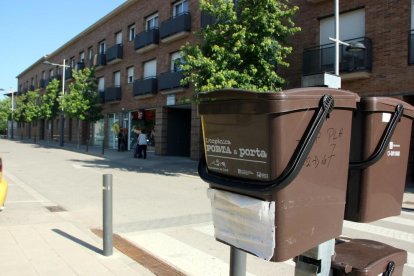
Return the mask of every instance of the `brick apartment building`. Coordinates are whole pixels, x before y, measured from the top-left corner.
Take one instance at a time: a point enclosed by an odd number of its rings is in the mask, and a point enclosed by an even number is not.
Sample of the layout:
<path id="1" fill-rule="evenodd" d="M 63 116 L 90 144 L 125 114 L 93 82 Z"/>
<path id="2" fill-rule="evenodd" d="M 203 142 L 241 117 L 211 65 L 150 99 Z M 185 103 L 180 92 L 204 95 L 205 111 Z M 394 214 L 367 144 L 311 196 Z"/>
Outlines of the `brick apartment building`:
<path id="1" fill-rule="evenodd" d="M 181 58 L 179 48 L 187 42 L 195 43 L 193 32 L 200 29 L 201 17 L 198 0 L 162 1 L 130 0 L 120 6 L 52 53 L 40 59 L 18 75 L 18 92 L 25 92 L 29 90 L 40 89 L 41 93 L 53 78 L 62 79 L 62 66 L 51 66 L 43 63 L 47 61 L 54 63 L 63 64 L 63 59 L 71 68 L 67 68 L 65 78 L 68 85 L 72 80 L 71 70 L 95 65 L 95 75 L 98 81 L 98 90 L 104 100 L 103 111 L 104 118 L 89 129 L 85 124 L 82 128 L 82 144 L 86 139 L 91 132 L 92 144 L 101 145 L 105 136 L 105 143 L 107 148 L 117 148 L 117 138 L 113 126 L 117 124 L 128 131 L 128 146 L 131 147 L 132 137 L 131 131 L 134 127 L 143 128 L 154 134 L 155 153 L 163 155 L 181 155 L 197 158 L 200 151 L 200 125 L 196 110 L 188 100 L 192 95 L 191 88 L 181 86 L 182 73 L 176 68 L 174 60 Z M 59 119 L 57 119 L 48 127 L 44 121 L 35 122 L 30 127 L 20 124 L 16 132 L 45 139 L 46 135 L 59 136 Z M 66 142 L 76 142 L 76 121 L 71 119 L 65 119 L 64 136 Z"/>
<path id="2" fill-rule="evenodd" d="M 200 125 L 195 106 L 183 101 L 192 95 L 192 89 L 179 86 L 181 73 L 174 68 L 174 60 L 180 58 L 179 47 L 187 42 L 194 43 L 196 38 L 193 33 L 203 25 L 198 0 L 175 1 L 171 0 L 157 1 L 131 0 L 125 3 L 65 44 L 47 57 L 48 62 L 62 63 L 63 59 L 74 68 L 95 65 L 100 90 L 104 96 L 104 119 L 96 124 L 92 130 L 93 143 L 100 144 L 104 135 L 107 147 L 116 149 L 116 138 L 111 128 L 116 121 L 129 130 L 136 125 L 144 125 L 155 130 L 155 149 L 157 154 L 183 155 L 198 158 L 201 146 Z M 340 4 L 341 40 L 346 42 L 361 41 L 367 50 L 357 53 L 349 53 L 343 45 L 340 50 L 340 74 L 342 78 L 342 88 L 364 95 L 382 95 L 399 97 L 414 105 L 414 0 L 381 0 L 341 0 Z M 303 30 L 292 39 L 293 53 L 289 58 L 291 66 L 281 73 L 288 81 L 287 88 L 300 87 L 302 77 L 322 72 L 334 72 L 334 45 L 328 38 L 334 36 L 334 0 L 291 0 L 290 3 L 300 8 L 295 18 L 295 24 Z M 42 58 L 17 76 L 19 93 L 38 87 L 43 88 L 50 79 L 61 75 L 59 68 L 48 67 Z M 65 141 L 74 141 L 75 122 L 65 120 Z M 44 138 L 47 127 L 40 121 L 32 130 Z M 57 119 L 51 130 L 57 135 L 58 123 Z M 87 128 L 83 128 L 83 137 L 87 135 Z M 71 82 L 70 73 L 67 81 Z"/>

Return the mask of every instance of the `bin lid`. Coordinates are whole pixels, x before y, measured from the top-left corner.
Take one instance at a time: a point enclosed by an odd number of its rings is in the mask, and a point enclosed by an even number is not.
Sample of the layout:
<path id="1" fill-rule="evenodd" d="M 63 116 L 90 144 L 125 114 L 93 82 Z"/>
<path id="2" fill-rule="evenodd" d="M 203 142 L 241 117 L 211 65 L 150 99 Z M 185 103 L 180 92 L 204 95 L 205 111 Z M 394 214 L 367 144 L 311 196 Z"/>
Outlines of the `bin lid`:
<path id="1" fill-rule="evenodd" d="M 411 117 L 409 118 L 414 119 L 414 106 L 411 105 L 401 100 L 395 98 L 387 97 L 361 97 L 360 102 L 360 106 L 359 110 L 363 111 L 372 112 L 391 112 L 391 113 L 395 112 L 395 108 L 398 104 L 402 104 L 404 108 L 403 116 Z"/>
<path id="2" fill-rule="evenodd" d="M 335 245 L 335 258 L 332 263 L 335 268 L 340 268 L 344 271 L 348 271 L 351 267 L 353 272 L 360 271 L 360 272 L 365 271 L 373 273 L 372 275 L 376 275 L 384 272 L 389 262 L 393 261 L 396 266 L 403 266 L 407 261 L 407 252 L 401 249 L 396 248 L 380 242 L 371 240 L 361 239 L 352 239 Z"/>
<path id="3" fill-rule="evenodd" d="M 281 92 L 256 92 L 239 89 L 224 89 L 208 92 L 203 92 L 198 94 L 199 104 L 199 114 L 256 114 L 279 113 L 290 112 L 290 111 L 311 109 L 319 107 L 321 98 L 325 95 L 331 95 L 334 99 L 334 108 L 356 108 L 356 104 L 359 100 L 359 96 L 355 93 L 349 91 L 320 87 L 314 87 L 310 88 L 302 88 L 286 90 Z"/>

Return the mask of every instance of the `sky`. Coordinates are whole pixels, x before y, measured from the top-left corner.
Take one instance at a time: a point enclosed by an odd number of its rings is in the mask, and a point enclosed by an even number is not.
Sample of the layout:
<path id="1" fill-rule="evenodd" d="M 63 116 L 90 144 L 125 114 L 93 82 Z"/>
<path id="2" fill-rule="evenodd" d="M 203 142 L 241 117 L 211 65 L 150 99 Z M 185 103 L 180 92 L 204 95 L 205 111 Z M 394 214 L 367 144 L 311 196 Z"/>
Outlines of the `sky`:
<path id="1" fill-rule="evenodd" d="M 94 23 L 119 6 L 127 0 L 0 0 L 0 87 L 6 91 L 0 91 L 0 98 L 10 90 L 17 91 L 17 76 L 35 62 L 45 55 L 51 53 L 70 40 Z"/>

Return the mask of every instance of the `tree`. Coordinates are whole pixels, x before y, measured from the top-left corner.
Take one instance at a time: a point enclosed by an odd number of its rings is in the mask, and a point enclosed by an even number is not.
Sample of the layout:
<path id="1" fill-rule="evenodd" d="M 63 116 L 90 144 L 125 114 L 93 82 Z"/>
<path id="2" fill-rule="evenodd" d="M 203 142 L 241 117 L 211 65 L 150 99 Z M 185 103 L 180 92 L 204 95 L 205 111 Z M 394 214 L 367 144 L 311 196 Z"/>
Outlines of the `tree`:
<path id="1" fill-rule="evenodd" d="M 22 94 L 15 98 L 15 99 L 14 120 L 18 123 L 25 123 L 25 116 L 24 112 L 26 105 L 27 97 L 26 95 L 28 94 Z M 21 133 L 21 137 L 23 140 L 23 133 Z M 23 127 L 22 130 L 23 132 Z"/>
<path id="2" fill-rule="evenodd" d="M 198 32 L 201 39 L 201 45 L 191 45 L 187 43 L 181 50 L 183 54 L 183 63 L 181 67 L 184 73 L 182 84 L 194 83 L 196 92 L 207 91 L 224 88 L 239 88 L 260 91 L 279 91 L 285 85 L 285 80 L 277 74 L 278 67 L 285 67 L 289 65 L 285 60 L 293 48 L 287 45 L 288 38 L 300 30 L 291 19 L 298 8 L 288 6 L 288 0 L 238 0 L 236 7 L 233 1 L 223 0 L 200 0 L 200 9 L 215 18 L 215 23 L 204 28 Z"/>
<path id="3" fill-rule="evenodd" d="M 10 98 L 5 98 L 0 100 L 0 134 L 6 134 L 7 126 L 7 121 L 10 120 L 11 120 L 11 102 Z"/>
<path id="4" fill-rule="evenodd" d="M 45 119 L 47 121 L 47 125 L 49 125 L 51 121 L 52 121 L 58 116 L 59 108 L 59 102 L 58 100 L 61 93 L 61 90 L 60 81 L 56 79 L 53 79 L 47 86 L 45 92 L 42 97 L 41 100 L 41 107 L 40 111 L 41 117 Z M 49 133 L 49 138 L 51 134 L 52 133 Z M 48 129 L 50 129 L 49 126 Z"/>
<path id="5" fill-rule="evenodd" d="M 41 112 L 40 99 L 40 95 L 39 90 L 35 90 L 33 91 L 28 91 L 26 95 L 26 99 L 24 113 L 24 121 L 29 124 L 29 138 L 31 135 L 31 124 L 35 121 L 37 121 L 40 117 Z"/>
<path id="6" fill-rule="evenodd" d="M 90 123 L 94 123 L 102 118 L 102 107 L 97 89 L 97 82 L 95 77 L 93 68 L 87 68 L 77 71 L 73 71 L 73 75 L 74 81 L 68 86 L 68 92 L 60 101 L 60 103 L 63 107 L 65 112 L 69 117 L 78 119 L 77 129 L 78 137 L 78 147 L 80 140 L 79 136 L 80 132 L 80 121 L 84 121 Z"/>

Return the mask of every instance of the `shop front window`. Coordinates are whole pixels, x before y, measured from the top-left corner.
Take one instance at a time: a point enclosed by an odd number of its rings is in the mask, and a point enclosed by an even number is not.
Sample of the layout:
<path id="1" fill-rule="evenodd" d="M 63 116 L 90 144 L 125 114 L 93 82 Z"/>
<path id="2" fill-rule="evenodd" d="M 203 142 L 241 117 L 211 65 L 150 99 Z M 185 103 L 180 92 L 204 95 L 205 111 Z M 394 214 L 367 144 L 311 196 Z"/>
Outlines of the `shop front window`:
<path id="1" fill-rule="evenodd" d="M 140 109 L 140 110 L 132 112 L 131 113 L 131 128 L 132 130 L 137 129 L 144 131 L 147 135 L 149 141 L 148 145 L 151 146 L 155 146 L 155 134 L 154 130 L 155 126 L 155 118 L 156 110 L 154 109 Z M 136 138 L 137 135 L 132 132 L 131 135 L 131 144 L 132 146 L 135 142 Z"/>

